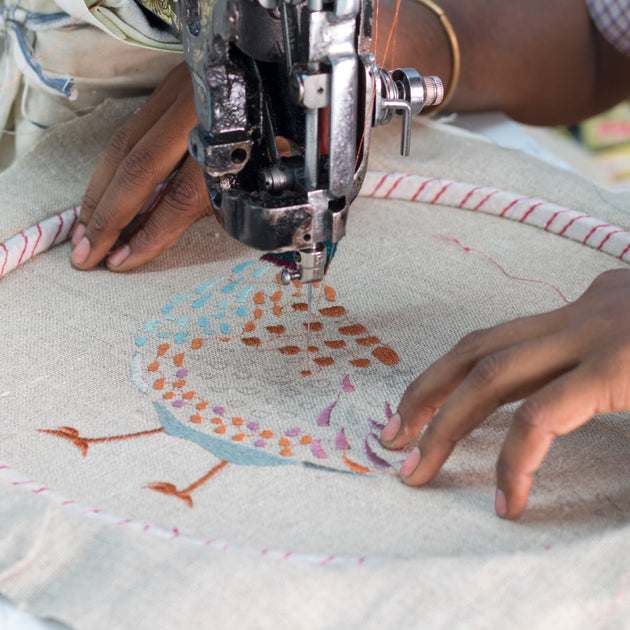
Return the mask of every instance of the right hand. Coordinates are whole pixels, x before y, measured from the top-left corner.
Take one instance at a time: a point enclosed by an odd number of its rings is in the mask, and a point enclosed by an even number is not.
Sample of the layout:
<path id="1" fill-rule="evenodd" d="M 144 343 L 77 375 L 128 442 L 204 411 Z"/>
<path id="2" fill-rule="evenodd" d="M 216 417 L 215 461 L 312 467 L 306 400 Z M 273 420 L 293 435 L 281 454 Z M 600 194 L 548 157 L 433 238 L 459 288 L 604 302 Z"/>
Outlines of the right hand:
<path id="1" fill-rule="evenodd" d="M 92 176 L 84 197 L 78 223 L 73 234 L 71 262 L 75 268 L 84 270 L 92 268 L 104 259 L 108 268 L 113 271 L 127 271 L 146 263 L 170 247 L 189 226 L 201 217 L 213 214 L 202 170 L 187 152 L 188 135 L 196 121 L 192 81 L 186 64 L 182 63 L 174 68 L 156 89 L 144 106 L 131 116 L 111 139 Z M 121 232 L 128 227 L 158 185 L 169 177 L 176 170 L 158 204 L 135 231 L 112 251 L 115 244 L 121 240 Z"/>

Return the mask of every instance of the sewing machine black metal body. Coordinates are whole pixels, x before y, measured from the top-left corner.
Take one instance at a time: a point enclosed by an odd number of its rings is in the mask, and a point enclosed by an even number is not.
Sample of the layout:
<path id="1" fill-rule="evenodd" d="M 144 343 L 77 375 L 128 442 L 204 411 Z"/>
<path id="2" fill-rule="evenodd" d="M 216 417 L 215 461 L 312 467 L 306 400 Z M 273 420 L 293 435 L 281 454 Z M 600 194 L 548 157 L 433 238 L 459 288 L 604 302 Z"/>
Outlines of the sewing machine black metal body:
<path id="1" fill-rule="evenodd" d="M 370 52 L 373 25 L 372 0 L 162 0 L 160 11 L 155 8 L 158 0 L 142 0 L 145 7 L 178 26 L 193 80 L 198 121 L 189 138 L 189 151 L 205 172 L 208 190 L 218 218 L 230 235 L 253 248 L 280 253 L 291 252 L 283 280 L 321 281 L 335 245 L 344 236 L 349 207 L 359 190 L 367 168 L 371 126 L 389 123 L 395 110 L 404 115 L 402 153 L 409 151 L 410 117 L 426 106 L 438 104 L 444 95 L 441 83 L 436 77 L 423 78 L 413 69 L 399 69 L 390 74 L 376 65 Z"/>

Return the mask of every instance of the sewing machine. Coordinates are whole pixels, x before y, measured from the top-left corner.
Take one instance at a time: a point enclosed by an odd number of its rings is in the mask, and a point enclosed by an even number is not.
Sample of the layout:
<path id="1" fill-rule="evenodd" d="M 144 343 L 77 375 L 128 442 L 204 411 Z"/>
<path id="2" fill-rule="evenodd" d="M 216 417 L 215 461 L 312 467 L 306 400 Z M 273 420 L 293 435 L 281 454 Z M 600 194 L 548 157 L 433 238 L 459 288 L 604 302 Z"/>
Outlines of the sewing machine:
<path id="1" fill-rule="evenodd" d="M 403 68 L 390 72 L 376 65 L 370 50 L 373 31 L 373 8 L 370 0 L 141 0 L 144 6 L 180 31 L 186 59 L 193 78 L 198 122 L 189 137 L 189 152 L 204 170 L 208 190 L 219 221 L 231 236 L 254 248 L 273 253 L 274 261 L 284 267 L 281 278 L 286 285 L 294 279 L 307 284 L 321 280 L 346 227 L 349 207 L 359 191 L 367 168 L 371 127 L 390 123 L 394 112 L 402 114 L 401 154 L 409 154 L 412 115 L 442 102 L 444 90 L 439 77 L 422 77 L 415 69 Z"/>

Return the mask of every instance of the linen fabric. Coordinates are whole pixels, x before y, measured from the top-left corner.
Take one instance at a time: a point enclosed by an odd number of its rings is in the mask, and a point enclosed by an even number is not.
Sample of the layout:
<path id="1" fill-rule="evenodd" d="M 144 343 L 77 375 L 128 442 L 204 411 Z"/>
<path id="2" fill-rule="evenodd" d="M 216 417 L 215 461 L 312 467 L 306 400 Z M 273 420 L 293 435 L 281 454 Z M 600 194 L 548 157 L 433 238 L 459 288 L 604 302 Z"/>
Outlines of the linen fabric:
<path id="1" fill-rule="evenodd" d="M 623 628 L 628 615 L 628 414 L 599 418 L 556 442 L 538 475 L 527 512 L 516 524 L 493 516 L 494 465 L 514 407 L 502 409 L 461 443 L 434 483 L 421 490 L 405 488 L 395 476 L 405 454 L 384 451 L 375 439 L 409 382 L 467 332 L 512 318 L 560 307 L 579 296 L 598 273 L 626 265 L 611 255 L 519 222 L 435 204 L 361 198 L 352 206 L 348 229 L 323 286 L 316 287 L 308 340 L 305 287 L 278 285 L 275 271 L 257 260 L 256 253 L 227 238 L 213 218 L 198 221 L 170 251 L 136 272 L 119 275 L 100 269 L 85 274 L 70 269 L 68 244 L 60 246 L 19 267 L 0 281 L 5 369 L 0 376 L 0 591 L 34 613 L 59 619 L 73 628 L 186 628 L 212 621 L 217 628 L 275 628 L 492 627 Z M 416 121 L 411 159 L 397 158 L 398 135 L 385 128 L 374 134 L 370 169 L 453 179 L 546 199 L 628 228 L 628 196 L 435 122 Z M 37 148 L 0 175 L 3 234 L 11 235 L 35 221 L 77 203 L 108 136 L 139 103 L 121 98 L 52 130 Z M 71 169 L 49 172 L 60 146 Z"/>

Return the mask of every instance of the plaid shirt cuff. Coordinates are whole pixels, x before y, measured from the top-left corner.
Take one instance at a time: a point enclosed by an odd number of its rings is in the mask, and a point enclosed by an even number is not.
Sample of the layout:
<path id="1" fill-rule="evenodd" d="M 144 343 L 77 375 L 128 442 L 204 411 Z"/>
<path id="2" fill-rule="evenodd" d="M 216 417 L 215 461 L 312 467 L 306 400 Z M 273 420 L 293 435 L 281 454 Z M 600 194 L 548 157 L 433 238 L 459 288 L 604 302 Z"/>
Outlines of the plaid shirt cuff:
<path id="1" fill-rule="evenodd" d="M 627 56 L 630 56 L 630 0 L 586 0 L 586 4 L 592 19 L 598 29 L 607 40 L 621 52 Z"/>

